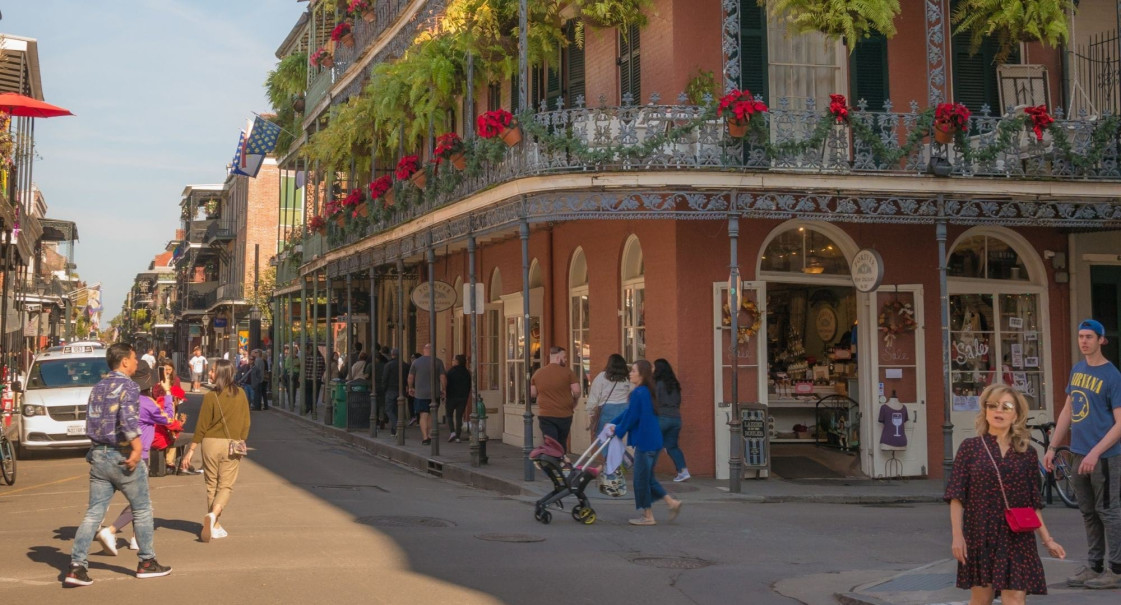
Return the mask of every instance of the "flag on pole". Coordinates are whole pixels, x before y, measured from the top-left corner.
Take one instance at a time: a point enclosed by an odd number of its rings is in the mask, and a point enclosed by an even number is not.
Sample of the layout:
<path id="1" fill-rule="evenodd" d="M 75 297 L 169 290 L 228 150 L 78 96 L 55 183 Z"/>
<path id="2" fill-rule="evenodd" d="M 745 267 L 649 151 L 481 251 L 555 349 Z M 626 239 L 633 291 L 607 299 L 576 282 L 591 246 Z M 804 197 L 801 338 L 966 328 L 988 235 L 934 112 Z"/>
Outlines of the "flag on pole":
<path id="1" fill-rule="evenodd" d="M 251 176 L 251 175 L 243 170 L 245 145 L 246 141 L 246 133 L 243 129 L 239 135 L 239 140 L 232 163 L 229 165 L 228 174 L 236 175 Z"/>
<path id="2" fill-rule="evenodd" d="M 255 178 L 258 173 L 266 155 L 270 153 L 275 149 L 281 128 L 275 124 L 258 116 L 254 120 L 247 137 L 242 157 L 243 166 L 242 171 Z"/>

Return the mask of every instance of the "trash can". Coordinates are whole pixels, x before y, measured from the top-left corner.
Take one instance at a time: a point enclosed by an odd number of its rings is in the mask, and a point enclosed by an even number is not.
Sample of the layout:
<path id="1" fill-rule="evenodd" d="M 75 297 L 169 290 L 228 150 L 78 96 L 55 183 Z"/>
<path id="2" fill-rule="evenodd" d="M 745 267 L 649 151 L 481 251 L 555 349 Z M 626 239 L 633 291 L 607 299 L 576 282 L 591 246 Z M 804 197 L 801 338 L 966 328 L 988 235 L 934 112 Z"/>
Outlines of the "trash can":
<path id="1" fill-rule="evenodd" d="M 345 428 L 346 424 L 346 384 L 342 379 L 336 378 L 332 380 L 332 388 L 333 426 L 340 428 Z"/>
<path id="2" fill-rule="evenodd" d="M 369 429 L 370 425 L 371 404 L 370 393 L 370 382 L 364 379 L 356 379 L 347 382 L 347 403 L 346 407 L 347 413 L 345 423 L 347 430 L 354 430 Z"/>

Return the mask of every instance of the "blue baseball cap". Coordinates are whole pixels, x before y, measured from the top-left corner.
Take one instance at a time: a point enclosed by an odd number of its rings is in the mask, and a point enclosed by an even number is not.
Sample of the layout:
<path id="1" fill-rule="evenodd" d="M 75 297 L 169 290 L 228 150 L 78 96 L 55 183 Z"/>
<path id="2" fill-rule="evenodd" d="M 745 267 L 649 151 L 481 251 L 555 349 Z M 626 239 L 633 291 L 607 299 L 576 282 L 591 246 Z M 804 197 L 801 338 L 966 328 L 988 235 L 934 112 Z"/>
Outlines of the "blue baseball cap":
<path id="1" fill-rule="evenodd" d="M 1078 327 L 1078 331 L 1085 330 L 1089 330 L 1100 336 L 1098 337 L 1104 336 L 1104 327 L 1102 323 L 1093 319 L 1086 319 L 1081 322 Z"/>

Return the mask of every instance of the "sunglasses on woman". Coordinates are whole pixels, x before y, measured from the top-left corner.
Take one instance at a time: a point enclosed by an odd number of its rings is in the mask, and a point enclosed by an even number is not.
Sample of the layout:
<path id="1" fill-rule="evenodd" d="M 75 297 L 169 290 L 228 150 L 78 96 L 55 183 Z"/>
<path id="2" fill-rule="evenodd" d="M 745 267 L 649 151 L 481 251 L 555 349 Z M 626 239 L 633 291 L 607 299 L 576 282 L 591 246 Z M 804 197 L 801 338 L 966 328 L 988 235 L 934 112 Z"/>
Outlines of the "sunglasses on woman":
<path id="1" fill-rule="evenodd" d="M 1003 409 L 1005 411 L 1015 411 L 1015 402 L 1011 401 L 1006 401 L 1004 402 L 988 402 L 983 405 L 987 410 L 994 411 L 999 409 Z"/>

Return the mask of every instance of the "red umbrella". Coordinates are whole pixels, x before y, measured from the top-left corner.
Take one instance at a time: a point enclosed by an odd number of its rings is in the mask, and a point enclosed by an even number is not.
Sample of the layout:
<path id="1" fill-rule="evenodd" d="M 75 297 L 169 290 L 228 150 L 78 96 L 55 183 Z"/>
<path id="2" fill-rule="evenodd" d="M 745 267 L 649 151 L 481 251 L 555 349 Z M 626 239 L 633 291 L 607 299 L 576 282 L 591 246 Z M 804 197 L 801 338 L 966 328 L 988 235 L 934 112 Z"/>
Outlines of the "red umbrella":
<path id="1" fill-rule="evenodd" d="M 16 93 L 6 92 L 8 93 L 0 93 L 0 110 L 16 117 L 23 117 L 44 118 L 73 115 L 69 110 L 59 107 Z"/>

